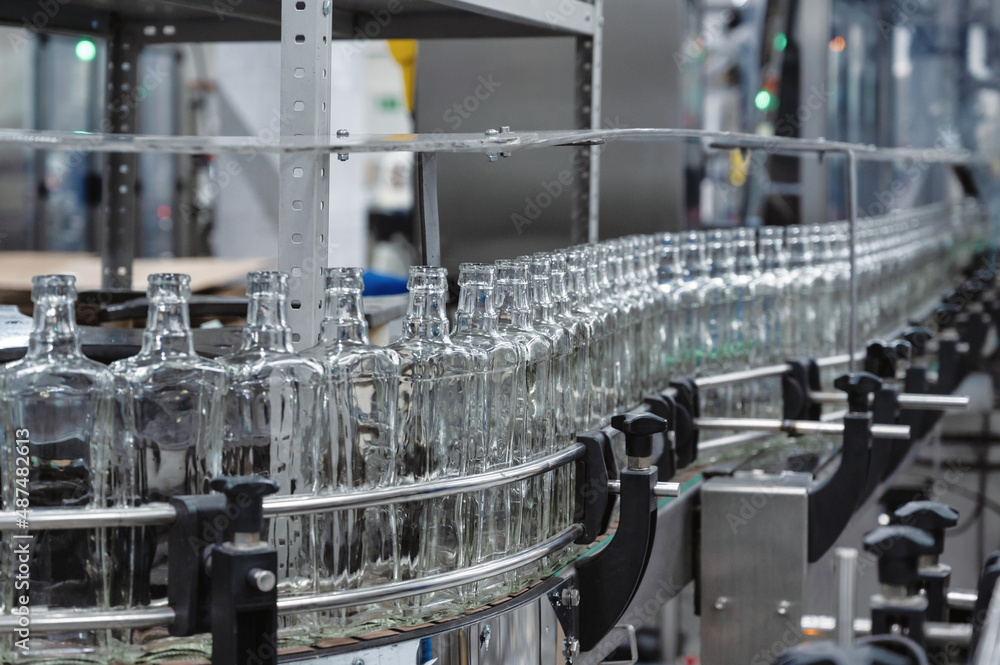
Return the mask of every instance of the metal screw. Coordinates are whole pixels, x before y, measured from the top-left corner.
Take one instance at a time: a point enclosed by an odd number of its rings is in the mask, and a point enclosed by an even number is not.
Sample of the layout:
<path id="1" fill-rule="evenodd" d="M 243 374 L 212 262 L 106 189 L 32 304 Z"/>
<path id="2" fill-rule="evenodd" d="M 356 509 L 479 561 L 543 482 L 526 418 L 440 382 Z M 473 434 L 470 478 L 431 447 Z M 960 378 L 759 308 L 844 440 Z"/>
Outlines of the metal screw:
<path id="1" fill-rule="evenodd" d="M 580 601 L 580 593 L 578 589 L 572 588 L 566 588 L 562 590 L 560 599 L 563 605 L 571 607 L 579 606 Z"/>
<path id="2" fill-rule="evenodd" d="M 777 609 L 777 613 L 782 616 L 784 616 L 788 614 L 790 608 L 790 604 L 787 600 L 783 600 L 778 603 Z"/>
<path id="3" fill-rule="evenodd" d="M 349 130 L 345 129 L 338 129 L 336 133 L 337 138 L 347 138 L 351 135 L 350 134 Z"/>
<path id="4" fill-rule="evenodd" d="M 728 598 L 724 596 L 720 596 L 714 603 L 714 608 L 719 611 L 723 610 L 727 606 L 728 602 Z"/>
<path id="5" fill-rule="evenodd" d="M 510 126 L 501 126 L 500 131 L 500 133 L 510 133 L 511 131 Z"/>
<path id="6" fill-rule="evenodd" d="M 498 161 L 498 155 L 495 153 L 489 153 L 491 154 L 487 154 L 487 161 L 490 162 L 494 162 Z"/>
<path id="7" fill-rule="evenodd" d="M 359 658 L 353 661 L 352 665 L 365 665 L 365 661 L 363 659 Z"/>
<path id="8" fill-rule="evenodd" d="M 349 157 L 349 154 L 345 153 L 338 153 L 337 157 L 339 161 L 344 162 L 348 161 Z"/>
<path id="9" fill-rule="evenodd" d="M 324 16 L 328 16 L 331 12 L 332 8 L 332 0 L 324 0 L 322 7 L 322 11 Z"/>
<path id="10" fill-rule="evenodd" d="M 480 636 L 480 645 L 483 650 L 488 651 L 492 632 L 491 626 L 488 624 L 483 627 Z"/>
<path id="11" fill-rule="evenodd" d="M 494 129 L 489 129 L 485 131 L 485 135 L 488 137 L 493 137 L 498 135 L 499 134 L 498 130 Z"/>
<path id="12" fill-rule="evenodd" d="M 255 568 L 249 571 L 248 576 L 248 581 L 250 585 L 259 591 L 266 593 L 272 591 L 276 585 L 276 576 L 274 572 L 265 569 Z"/>

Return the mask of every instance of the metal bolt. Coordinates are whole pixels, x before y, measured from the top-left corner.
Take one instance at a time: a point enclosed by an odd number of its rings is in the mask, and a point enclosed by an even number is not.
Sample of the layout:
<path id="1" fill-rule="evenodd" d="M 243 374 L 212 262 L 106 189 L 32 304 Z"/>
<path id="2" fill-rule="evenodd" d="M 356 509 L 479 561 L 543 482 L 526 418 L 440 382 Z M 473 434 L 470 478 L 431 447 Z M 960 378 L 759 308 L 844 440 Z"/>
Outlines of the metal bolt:
<path id="1" fill-rule="evenodd" d="M 494 162 L 498 161 L 498 155 L 495 153 L 489 153 L 491 154 L 487 154 L 487 161 L 490 162 Z"/>
<path id="2" fill-rule="evenodd" d="M 351 135 L 350 134 L 349 130 L 345 129 L 338 129 L 336 133 L 337 138 L 347 138 Z"/>
<path id="3" fill-rule="evenodd" d="M 787 600 L 783 600 L 778 603 L 777 609 L 777 613 L 782 616 L 784 616 L 788 614 L 790 608 L 790 604 Z"/>
<path id="4" fill-rule="evenodd" d="M 494 129 L 489 129 L 485 131 L 485 135 L 488 137 L 493 137 L 498 135 L 499 134 L 498 130 Z"/>
<path id="5" fill-rule="evenodd" d="M 339 161 L 344 162 L 348 161 L 349 157 L 349 154 L 345 153 L 338 153 L 337 157 Z"/>
<path id="6" fill-rule="evenodd" d="M 719 596 L 714 604 L 714 608 L 719 611 L 723 610 L 727 606 L 728 602 L 728 598 L 724 596 Z"/>
<path id="7" fill-rule="evenodd" d="M 501 126 L 500 131 L 500 133 L 510 133 L 511 131 L 510 126 Z"/>
<path id="8" fill-rule="evenodd" d="M 332 0 L 324 0 L 322 7 L 322 11 L 324 16 L 330 15 L 332 8 Z"/>
<path id="9" fill-rule="evenodd" d="M 578 589 L 572 588 L 564 588 L 561 593 L 561 603 L 566 606 L 575 607 L 579 605 L 580 601 L 580 593 Z"/>
<path id="10" fill-rule="evenodd" d="M 573 637 L 565 637 L 564 642 L 563 653 L 567 661 L 571 663 L 573 659 L 580 653 L 580 645 L 579 640 Z"/>
<path id="11" fill-rule="evenodd" d="M 274 590 L 276 583 L 276 576 L 274 572 L 265 569 L 255 568 L 249 571 L 248 576 L 248 581 L 250 585 L 259 591 L 266 593 Z"/>
<path id="12" fill-rule="evenodd" d="M 492 632 L 491 626 L 488 624 L 483 627 L 480 636 L 480 645 L 482 650 L 488 651 Z"/>
<path id="13" fill-rule="evenodd" d="M 353 661 L 352 665 L 365 665 L 365 661 L 360 658 L 358 658 Z"/>

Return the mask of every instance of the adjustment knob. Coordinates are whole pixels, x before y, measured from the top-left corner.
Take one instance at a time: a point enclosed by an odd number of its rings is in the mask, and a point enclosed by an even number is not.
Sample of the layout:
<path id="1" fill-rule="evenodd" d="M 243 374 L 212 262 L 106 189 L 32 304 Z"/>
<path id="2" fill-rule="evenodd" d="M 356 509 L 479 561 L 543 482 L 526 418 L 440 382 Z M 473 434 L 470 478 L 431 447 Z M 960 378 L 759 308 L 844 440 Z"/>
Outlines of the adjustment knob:
<path id="1" fill-rule="evenodd" d="M 611 421 L 612 427 L 624 433 L 626 440 L 626 454 L 630 457 L 652 457 L 652 439 L 653 435 L 666 431 L 668 424 L 665 419 L 650 413 L 630 413 L 614 415 Z"/>
<path id="2" fill-rule="evenodd" d="M 938 555 L 944 552 L 944 533 L 945 529 L 955 526 L 958 522 L 959 515 L 957 511 L 944 503 L 929 501 L 912 501 L 898 508 L 893 514 L 893 523 L 914 527 L 928 533 L 934 539 L 934 549 L 930 554 Z"/>
<path id="3" fill-rule="evenodd" d="M 913 587 L 918 580 L 919 556 L 931 554 L 935 544 L 930 534 L 912 526 L 896 525 L 879 527 L 865 535 L 863 542 L 864 549 L 876 555 L 879 561 L 879 582 L 884 585 Z"/>
<path id="4" fill-rule="evenodd" d="M 218 477 L 211 481 L 211 489 L 226 494 L 227 500 L 226 517 L 230 520 L 225 531 L 228 536 L 234 533 L 260 533 L 264 527 L 263 509 L 262 504 L 264 496 L 275 493 L 280 489 L 277 482 L 259 476 Z"/>
<path id="5" fill-rule="evenodd" d="M 927 343 L 933 336 L 933 332 L 927 327 L 920 325 L 912 325 L 903 330 L 901 337 L 909 342 L 912 348 L 912 353 L 914 357 L 919 357 L 924 355 Z"/>
<path id="6" fill-rule="evenodd" d="M 866 355 L 864 363 L 864 371 L 882 378 L 894 378 L 896 369 L 896 358 L 894 346 L 882 340 L 873 340 L 866 346 Z"/>
<path id="7" fill-rule="evenodd" d="M 834 387 L 847 393 L 849 411 L 862 413 L 869 411 L 869 401 L 870 395 L 882 387 L 882 380 L 877 376 L 868 372 L 855 372 L 838 377 L 834 382 Z"/>
<path id="8" fill-rule="evenodd" d="M 954 327 L 956 318 L 961 309 L 957 304 L 942 304 L 935 308 L 934 313 L 934 318 L 938 325 L 939 330 L 941 330 Z"/>

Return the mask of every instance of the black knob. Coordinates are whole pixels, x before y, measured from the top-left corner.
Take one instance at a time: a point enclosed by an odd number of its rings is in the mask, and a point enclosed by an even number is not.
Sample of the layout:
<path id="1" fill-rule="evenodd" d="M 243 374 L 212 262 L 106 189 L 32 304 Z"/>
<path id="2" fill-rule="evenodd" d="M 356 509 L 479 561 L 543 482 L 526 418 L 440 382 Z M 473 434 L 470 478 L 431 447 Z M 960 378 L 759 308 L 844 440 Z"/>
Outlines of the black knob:
<path id="1" fill-rule="evenodd" d="M 941 554 L 944 549 L 944 533 L 945 529 L 955 526 L 958 522 L 959 515 L 957 511 L 944 503 L 929 501 L 912 501 L 898 508 L 893 515 L 893 523 L 903 525 L 911 526 L 926 532 L 934 539 L 934 551 L 930 554 Z"/>
<path id="2" fill-rule="evenodd" d="M 864 371 L 873 374 L 878 377 L 885 378 L 891 378 L 895 377 L 897 359 L 894 346 L 882 340 L 873 340 L 866 346 L 866 355 L 864 363 Z"/>
<path id="3" fill-rule="evenodd" d="M 867 412 L 869 408 L 869 401 L 870 395 L 881 388 L 882 382 L 878 376 L 868 372 L 854 372 L 838 377 L 834 382 L 834 387 L 847 393 L 848 397 L 848 407 L 851 412 Z"/>
<path id="4" fill-rule="evenodd" d="M 984 284 L 976 279 L 971 279 L 964 284 L 963 289 L 969 300 L 974 301 L 981 301 L 984 290 Z"/>
<path id="5" fill-rule="evenodd" d="M 933 332 L 927 327 L 920 325 L 912 325 L 903 330 L 901 337 L 909 342 L 912 347 L 914 357 L 919 357 L 924 355 L 927 342 L 933 337 Z"/>
<path id="6" fill-rule="evenodd" d="M 652 451 L 653 435 L 666 431 L 668 424 L 665 419 L 650 413 L 630 413 L 612 416 L 611 426 L 624 433 L 626 440 L 626 454 L 631 457 L 652 457 Z"/>
<path id="7" fill-rule="evenodd" d="M 890 342 L 890 346 L 897 361 L 908 362 L 913 356 L 913 347 L 908 340 L 899 338 Z"/>
<path id="8" fill-rule="evenodd" d="M 939 330 L 954 327 L 956 318 L 962 308 L 955 304 L 942 304 L 935 308 L 934 313 L 934 318 L 938 325 Z"/>
<path id="9" fill-rule="evenodd" d="M 234 533 L 260 533 L 264 527 L 263 509 L 262 504 L 264 496 L 278 492 L 279 485 L 274 481 L 258 476 L 217 477 L 211 481 L 211 488 L 226 495 L 227 499 L 226 516 L 229 521 L 225 530 L 228 538 Z"/>
<path id="10" fill-rule="evenodd" d="M 865 550 L 876 555 L 879 561 L 879 580 L 881 584 L 912 587 L 918 581 L 918 557 L 932 553 L 934 546 L 934 539 L 926 532 L 911 526 L 897 525 L 880 527 L 866 534 L 863 542 Z"/>

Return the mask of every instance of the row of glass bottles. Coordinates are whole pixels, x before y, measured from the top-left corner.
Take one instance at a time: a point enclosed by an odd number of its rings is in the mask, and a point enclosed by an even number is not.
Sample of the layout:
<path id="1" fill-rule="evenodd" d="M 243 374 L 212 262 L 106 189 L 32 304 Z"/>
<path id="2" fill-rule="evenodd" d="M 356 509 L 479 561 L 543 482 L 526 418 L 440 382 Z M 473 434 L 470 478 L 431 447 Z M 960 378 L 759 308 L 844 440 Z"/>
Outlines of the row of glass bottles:
<path id="1" fill-rule="evenodd" d="M 214 475 L 258 473 L 278 480 L 284 496 L 371 489 L 485 472 L 529 461 L 569 446 L 576 431 L 606 425 L 609 416 L 639 403 L 642 393 L 684 373 L 711 374 L 778 362 L 791 355 L 827 356 L 846 351 L 849 251 L 846 225 L 730 230 L 637 236 L 485 265 L 463 264 L 459 278 L 461 293 L 454 329 L 446 319 L 446 271 L 422 266 L 410 270 L 410 301 L 402 338 L 386 349 L 370 345 L 361 304 L 361 270 L 332 268 L 327 274 L 325 314 L 319 346 L 294 354 L 284 316 L 288 278 L 278 273 L 251 273 L 247 327 L 242 348 L 217 362 L 194 353 L 187 312 L 188 281 L 184 275 L 151 276 L 149 317 L 140 354 L 106 368 L 82 357 L 73 325 L 73 278 L 49 275 L 35 279 L 35 327 L 27 357 L 1 374 L 5 429 L 1 469 L 17 470 L 15 426 L 29 429 L 31 506 L 125 506 L 203 492 Z M 268 538 L 279 550 L 280 591 L 284 594 L 350 589 L 421 577 L 491 560 L 536 544 L 572 522 L 574 480 L 571 466 L 518 484 L 445 498 L 270 521 Z M 940 265 L 953 274 L 967 260 L 969 241 L 981 232 L 978 210 L 933 208 L 858 223 L 859 341 L 899 319 L 941 284 Z M 39 532 L 32 563 L 40 580 L 33 601 L 51 608 L 149 603 L 165 596 L 166 546 L 163 529 Z M 463 588 L 366 608 L 284 619 L 288 635 L 340 635 L 397 623 L 426 621 L 490 601 L 553 570 L 559 559 Z M 777 393 L 772 385 L 740 384 L 704 392 L 706 413 L 773 416 Z M 55 646 L 99 646 L 106 634 L 55 637 L 32 652 L 36 656 Z M 15 486 L 3 477 L 7 510 L 19 505 Z M 14 604 L 10 579 L 1 576 L 5 611 Z M 132 567 L 133 577 L 109 573 Z"/>

